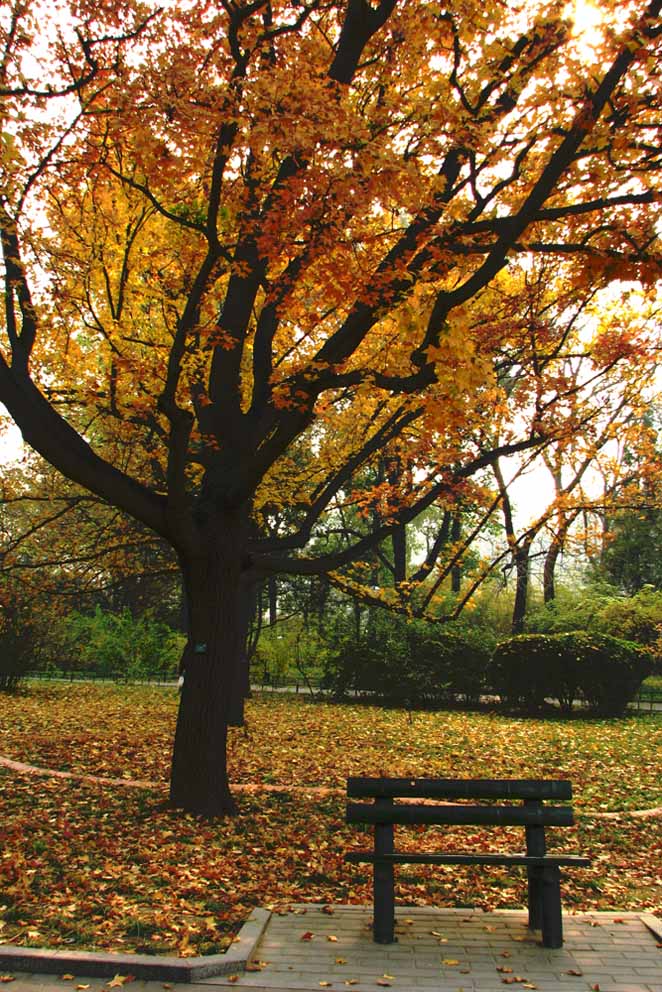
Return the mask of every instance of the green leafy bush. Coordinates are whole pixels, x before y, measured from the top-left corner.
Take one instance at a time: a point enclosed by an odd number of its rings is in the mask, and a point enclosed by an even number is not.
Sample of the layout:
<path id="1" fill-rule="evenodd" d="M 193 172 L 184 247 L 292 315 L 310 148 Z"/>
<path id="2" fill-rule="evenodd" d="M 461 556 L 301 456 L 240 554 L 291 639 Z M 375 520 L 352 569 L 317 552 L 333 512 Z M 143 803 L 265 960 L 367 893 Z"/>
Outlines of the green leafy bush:
<path id="1" fill-rule="evenodd" d="M 163 672 L 172 675 L 176 673 L 185 638 L 148 613 L 136 618 L 126 609 L 117 614 L 106 611 L 97 606 L 93 614 L 73 613 L 65 620 L 64 649 L 70 658 L 75 660 L 75 667 L 106 676 L 142 677 L 157 672 Z"/>
<path id="2" fill-rule="evenodd" d="M 597 633 L 571 632 L 560 634 L 532 634 L 515 636 L 499 644 L 493 655 L 489 676 L 494 689 L 509 706 L 530 711 L 541 709 L 549 699 L 557 699 L 563 711 L 570 712 L 575 701 L 581 698 L 597 713 L 610 716 L 622 714 L 630 700 L 634 698 L 643 680 L 655 668 L 650 654 L 632 642 Z"/>
<path id="3" fill-rule="evenodd" d="M 467 702 L 476 702 L 485 687 L 485 678 L 492 646 L 485 634 L 479 631 L 444 628 L 384 613 L 373 616 L 360 637 L 345 639 L 331 657 L 327 669 L 327 681 L 341 697 L 352 691 L 368 694 L 390 703 L 411 706 L 433 707 L 458 697 Z"/>

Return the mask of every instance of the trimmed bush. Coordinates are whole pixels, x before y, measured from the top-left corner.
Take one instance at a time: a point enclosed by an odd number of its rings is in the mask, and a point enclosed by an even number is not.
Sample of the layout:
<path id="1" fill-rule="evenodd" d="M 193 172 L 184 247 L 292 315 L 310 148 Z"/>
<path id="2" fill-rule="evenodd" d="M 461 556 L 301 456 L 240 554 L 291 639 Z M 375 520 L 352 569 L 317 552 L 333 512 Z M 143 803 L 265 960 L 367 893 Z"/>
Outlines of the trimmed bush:
<path id="1" fill-rule="evenodd" d="M 329 660 L 326 680 L 338 697 L 344 697 L 350 690 L 373 696 L 385 702 L 413 707 L 433 707 L 458 698 L 469 703 L 476 702 L 485 688 L 485 678 L 490 659 L 492 646 L 478 630 L 462 631 L 436 627 L 422 621 L 409 620 L 384 613 L 384 617 L 374 617 L 360 638 L 344 641 Z"/>
<path id="2" fill-rule="evenodd" d="M 581 698 L 598 714 L 608 716 L 621 715 L 636 694 L 642 682 L 653 670 L 654 666 L 650 655 L 635 644 L 606 635 L 574 632 L 548 635 L 520 635 L 502 642 L 495 650 L 489 672 L 490 681 L 505 703 L 517 709 L 535 711 L 545 706 L 547 700 L 557 699 L 563 712 L 570 712 L 575 701 Z"/>

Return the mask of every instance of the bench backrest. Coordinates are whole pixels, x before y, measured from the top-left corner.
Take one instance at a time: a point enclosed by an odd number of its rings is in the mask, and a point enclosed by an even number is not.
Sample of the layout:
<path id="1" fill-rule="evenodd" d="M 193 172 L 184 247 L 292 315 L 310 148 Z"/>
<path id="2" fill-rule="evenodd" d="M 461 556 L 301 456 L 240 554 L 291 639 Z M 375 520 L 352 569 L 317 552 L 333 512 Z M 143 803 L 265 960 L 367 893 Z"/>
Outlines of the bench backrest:
<path id="1" fill-rule="evenodd" d="M 496 799 L 545 800 L 568 800 L 572 798 L 572 787 L 570 782 L 565 780 L 477 779 L 388 778 L 350 777 L 347 781 L 347 796 L 354 798 L 374 798 L 379 797 L 406 798 L 453 799 L 459 798 L 492 800 Z"/>
<path id="2" fill-rule="evenodd" d="M 347 803 L 347 823 L 379 824 L 482 825 L 540 827 L 551 826 L 571 826 L 574 822 L 572 808 L 564 806 L 543 806 L 543 799 L 571 799 L 571 783 L 567 781 L 403 779 L 375 778 L 349 778 L 348 783 L 348 797 L 374 798 L 374 803 Z M 394 799 L 412 800 L 417 798 L 430 799 L 523 800 L 522 805 L 418 804 L 410 802 L 395 804 Z"/>

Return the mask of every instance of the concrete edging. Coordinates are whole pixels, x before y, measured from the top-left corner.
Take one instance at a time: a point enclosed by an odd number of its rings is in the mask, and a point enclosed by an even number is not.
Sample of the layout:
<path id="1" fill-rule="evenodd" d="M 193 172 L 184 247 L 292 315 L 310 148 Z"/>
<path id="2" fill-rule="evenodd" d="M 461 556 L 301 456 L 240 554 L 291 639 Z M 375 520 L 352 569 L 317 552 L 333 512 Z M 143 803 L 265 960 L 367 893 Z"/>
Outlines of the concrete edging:
<path id="1" fill-rule="evenodd" d="M 662 920 L 650 913 L 645 912 L 639 914 L 641 920 L 644 924 L 651 932 L 655 937 L 657 941 L 662 942 Z"/>
<path id="2" fill-rule="evenodd" d="M 130 974 L 140 979 L 191 983 L 201 979 L 243 971 L 252 956 L 271 916 L 271 911 L 255 907 L 226 953 L 186 958 L 105 952 L 94 952 L 32 948 L 0 944 L 0 969 L 47 974 L 60 974 L 72 972 L 91 977 L 113 977 L 118 974 Z"/>

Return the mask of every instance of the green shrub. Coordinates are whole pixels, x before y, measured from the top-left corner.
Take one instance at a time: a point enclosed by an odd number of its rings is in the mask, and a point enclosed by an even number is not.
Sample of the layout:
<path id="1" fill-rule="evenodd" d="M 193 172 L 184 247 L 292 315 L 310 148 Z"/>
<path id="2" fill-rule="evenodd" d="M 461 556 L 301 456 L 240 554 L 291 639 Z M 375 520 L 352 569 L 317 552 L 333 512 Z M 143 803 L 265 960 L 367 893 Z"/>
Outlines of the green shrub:
<path id="1" fill-rule="evenodd" d="M 607 716 L 618 716 L 624 713 L 628 703 L 635 697 L 644 679 L 653 672 L 655 666 L 649 653 L 634 643 L 607 635 L 579 634 L 574 637 L 581 647 L 577 660 L 580 668 L 579 681 L 584 699 L 595 712 Z"/>
<path id="2" fill-rule="evenodd" d="M 532 634 L 515 636 L 499 644 L 493 655 L 489 676 L 494 689 L 509 706 L 528 711 L 539 709 L 550 699 L 557 699 L 563 711 L 569 712 L 577 699 L 583 698 L 592 710 L 602 715 L 620 715 L 637 692 L 643 680 L 654 668 L 651 657 L 636 644 L 606 635 L 580 632 L 571 632 L 560 634 Z"/>
<path id="3" fill-rule="evenodd" d="M 373 617 L 359 639 L 346 639 L 331 657 L 327 669 L 327 681 L 341 697 L 352 691 L 369 694 L 391 704 L 431 707 L 459 697 L 468 702 L 476 702 L 485 687 L 485 678 L 492 647 L 484 634 L 477 630 L 441 628 L 422 621 L 410 620 L 385 613 Z"/>
<path id="4" fill-rule="evenodd" d="M 117 614 L 105 611 L 98 606 L 93 614 L 73 613 L 65 620 L 64 650 L 75 662 L 76 667 L 105 676 L 141 677 L 158 672 L 176 673 L 184 642 L 184 635 L 177 634 L 149 613 L 136 618 L 126 609 Z"/>

